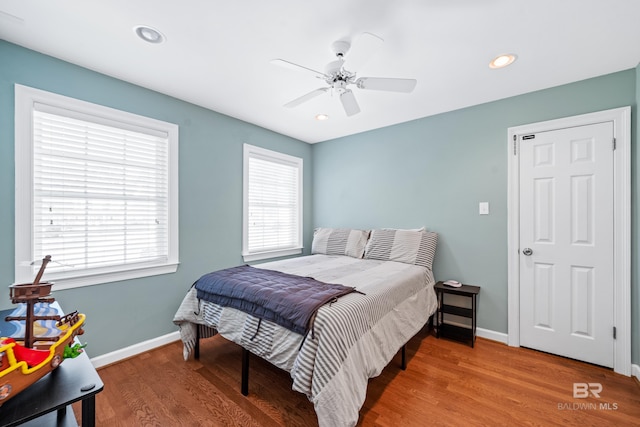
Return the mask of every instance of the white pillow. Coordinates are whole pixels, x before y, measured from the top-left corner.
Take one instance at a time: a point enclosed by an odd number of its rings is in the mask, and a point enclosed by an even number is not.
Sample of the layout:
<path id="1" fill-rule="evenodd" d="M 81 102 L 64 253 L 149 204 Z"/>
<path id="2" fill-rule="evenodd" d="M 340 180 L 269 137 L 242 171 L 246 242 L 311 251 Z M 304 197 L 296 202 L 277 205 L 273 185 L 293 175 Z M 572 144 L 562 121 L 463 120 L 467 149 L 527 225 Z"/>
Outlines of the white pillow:
<path id="1" fill-rule="evenodd" d="M 364 250 L 369 236 L 369 230 L 346 229 L 318 228 L 314 232 L 312 247 L 312 254 L 341 255 L 350 256 L 356 258 L 362 258 L 364 254 Z"/>
<path id="2" fill-rule="evenodd" d="M 435 255 L 436 246 L 438 237 L 437 233 L 425 231 L 397 230 L 382 229 L 380 230 L 373 230 L 366 246 L 364 258 L 390 261 L 394 261 L 418 265 L 432 269 L 433 260 Z"/>

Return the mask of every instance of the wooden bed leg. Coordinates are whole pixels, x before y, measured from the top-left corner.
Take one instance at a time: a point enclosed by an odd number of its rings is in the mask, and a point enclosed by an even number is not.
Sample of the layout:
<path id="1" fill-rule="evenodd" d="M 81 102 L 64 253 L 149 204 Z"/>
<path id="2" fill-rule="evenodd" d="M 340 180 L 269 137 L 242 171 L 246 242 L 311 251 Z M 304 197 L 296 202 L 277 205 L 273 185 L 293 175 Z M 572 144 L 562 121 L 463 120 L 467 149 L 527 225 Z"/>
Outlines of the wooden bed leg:
<path id="1" fill-rule="evenodd" d="M 249 363 L 249 351 L 243 347 L 242 350 L 242 370 L 241 387 L 241 391 L 242 395 L 247 396 L 248 394 L 248 385 Z"/>
<path id="2" fill-rule="evenodd" d="M 196 325 L 196 339 L 194 349 L 194 359 L 198 360 L 199 359 L 200 349 L 200 325 Z"/>
<path id="3" fill-rule="evenodd" d="M 406 370 L 406 344 L 402 346 L 401 357 L 401 368 L 402 370 Z"/>

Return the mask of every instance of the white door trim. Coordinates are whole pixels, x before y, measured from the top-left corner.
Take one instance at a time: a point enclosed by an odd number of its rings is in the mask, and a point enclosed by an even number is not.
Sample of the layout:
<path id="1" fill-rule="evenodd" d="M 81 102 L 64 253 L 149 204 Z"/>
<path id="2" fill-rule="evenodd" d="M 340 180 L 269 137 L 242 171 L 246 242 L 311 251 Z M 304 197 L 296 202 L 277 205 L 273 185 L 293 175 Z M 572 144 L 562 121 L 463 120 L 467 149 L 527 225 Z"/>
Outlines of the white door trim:
<path id="1" fill-rule="evenodd" d="M 616 149 L 614 153 L 614 318 L 617 332 L 614 344 L 614 371 L 628 377 L 631 373 L 631 299 L 630 295 L 631 275 L 631 118 L 631 107 L 624 107 L 604 111 L 508 128 L 508 300 L 508 345 L 513 346 L 520 346 L 519 277 L 519 168 L 518 155 L 520 142 L 518 136 L 533 133 L 596 123 L 612 121 L 614 125 L 614 136 L 616 140 Z"/>

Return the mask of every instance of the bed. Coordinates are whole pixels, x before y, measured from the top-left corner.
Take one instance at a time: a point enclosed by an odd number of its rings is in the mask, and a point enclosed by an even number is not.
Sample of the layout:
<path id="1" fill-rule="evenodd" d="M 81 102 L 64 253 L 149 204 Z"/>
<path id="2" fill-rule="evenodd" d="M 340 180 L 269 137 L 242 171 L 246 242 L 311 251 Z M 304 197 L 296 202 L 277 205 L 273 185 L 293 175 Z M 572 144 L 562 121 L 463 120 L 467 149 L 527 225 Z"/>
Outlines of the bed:
<path id="1" fill-rule="evenodd" d="M 313 404 L 320 426 L 352 426 L 357 423 L 360 409 L 365 400 L 368 380 L 379 375 L 393 357 L 427 322 L 437 307 L 432 269 L 437 234 L 421 230 L 383 230 L 317 229 L 314 234 L 312 255 L 261 264 L 254 267 L 315 279 L 319 281 L 353 287 L 357 290 L 319 308 L 316 313 L 312 329 L 306 334 L 297 333 L 266 320 L 262 320 L 239 310 L 199 299 L 195 285 L 188 292 L 173 319 L 179 327 L 186 361 L 197 346 L 198 339 L 218 334 L 291 374 L 294 390 L 305 394 Z"/>

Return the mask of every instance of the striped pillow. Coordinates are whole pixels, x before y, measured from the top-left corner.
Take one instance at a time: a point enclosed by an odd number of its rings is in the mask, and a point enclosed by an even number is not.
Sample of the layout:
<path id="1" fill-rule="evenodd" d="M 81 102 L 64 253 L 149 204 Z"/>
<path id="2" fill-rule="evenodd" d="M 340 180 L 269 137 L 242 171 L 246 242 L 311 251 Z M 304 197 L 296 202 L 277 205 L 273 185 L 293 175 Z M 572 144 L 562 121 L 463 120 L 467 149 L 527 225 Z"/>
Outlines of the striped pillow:
<path id="1" fill-rule="evenodd" d="M 395 230 L 384 229 L 382 230 L 373 230 L 369 241 L 366 246 L 364 259 L 372 259 L 394 261 L 418 265 L 432 269 L 433 260 L 435 255 L 436 246 L 438 237 L 437 233 L 427 231 Z"/>
<path id="2" fill-rule="evenodd" d="M 318 228 L 314 232 L 312 247 L 312 254 L 340 255 L 344 255 L 358 258 L 362 258 L 364 254 L 364 250 L 369 236 L 369 230 L 344 229 Z"/>

